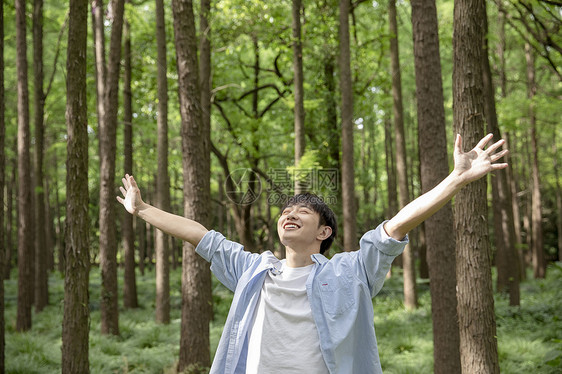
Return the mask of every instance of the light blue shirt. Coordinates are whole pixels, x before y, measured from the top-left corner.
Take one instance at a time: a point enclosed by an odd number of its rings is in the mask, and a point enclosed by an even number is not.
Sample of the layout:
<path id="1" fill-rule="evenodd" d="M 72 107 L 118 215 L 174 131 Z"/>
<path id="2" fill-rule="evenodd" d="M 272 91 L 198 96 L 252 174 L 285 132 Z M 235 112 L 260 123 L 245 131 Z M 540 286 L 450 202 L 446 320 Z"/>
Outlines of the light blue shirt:
<path id="1" fill-rule="evenodd" d="M 338 253 L 329 259 L 319 253 L 311 256 L 315 265 L 307 280 L 306 288 L 319 337 L 322 355 L 331 374 L 357 374 L 382 373 L 374 330 L 372 298 L 380 291 L 394 258 L 402 252 L 409 239 L 398 241 L 387 236 L 382 224 L 367 233 L 361 238 L 359 251 Z M 248 337 L 252 321 L 267 271 L 278 272 L 282 263 L 269 251 L 260 254 L 245 252 L 242 245 L 228 240 L 219 232 L 209 231 L 198 244 L 196 252 L 211 263 L 211 270 L 221 283 L 235 293 L 211 369 L 211 374 L 240 374 L 245 372 L 246 360 L 248 353 Z"/>

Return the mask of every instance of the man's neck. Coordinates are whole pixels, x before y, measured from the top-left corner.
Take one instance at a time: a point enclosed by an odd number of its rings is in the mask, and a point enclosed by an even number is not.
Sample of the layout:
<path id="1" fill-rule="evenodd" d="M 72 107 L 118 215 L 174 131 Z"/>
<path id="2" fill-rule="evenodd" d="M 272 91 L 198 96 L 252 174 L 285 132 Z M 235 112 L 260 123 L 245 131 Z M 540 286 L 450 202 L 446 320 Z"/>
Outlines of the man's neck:
<path id="1" fill-rule="evenodd" d="M 286 261 L 285 265 L 292 268 L 302 267 L 310 265 L 314 263 L 311 257 L 311 255 L 319 251 L 307 250 L 296 251 L 290 247 L 286 247 Z"/>

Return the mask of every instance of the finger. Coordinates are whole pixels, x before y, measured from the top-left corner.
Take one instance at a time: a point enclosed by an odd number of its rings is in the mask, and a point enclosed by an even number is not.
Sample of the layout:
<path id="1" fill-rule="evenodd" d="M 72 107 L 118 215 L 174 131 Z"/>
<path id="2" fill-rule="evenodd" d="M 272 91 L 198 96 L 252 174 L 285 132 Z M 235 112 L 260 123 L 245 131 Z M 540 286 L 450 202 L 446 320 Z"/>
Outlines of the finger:
<path id="1" fill-rule="evenodd" d="M 130 184 L 131 187 L 138 188 L 138 186 L 133 176 L 131 176 L 133 175 L 129 176 L 128 180 Z"/>
<path id="2" fill-rule="evenodd" d="M 474 147 L 477 148 L 484 149 L 485 145 L 492 139 L 493 135 L 493 134 L 490 133 L 480 140 L 479 143 Z"/>
<path id="3" fill-rule="evenodd" d="M 492 162 L 495 162 L 510 152 L 506 149 L 507 150 L 502 150 L 502 151 L 492 155 L 490 158 Z"/>
<path id="4" fill-rule="evenodd" d="M 116 199 L 117 197 L 118 202 L 124 205 L 124 201 L 121 197 L 117 196 Z"/>
<path id="5" fill-rule="evenodd" d="M 126 197 L 127 192 L 123 187 L 120 187 L 120 190 L 124 197 L 125 195 Z"/>
<path id="6" fill-rule="evenodd" d="M 122 183 L 123 185 L 126 189 L 130 188 L 128 186 L 128 182 L 126 178 L 122 178 Z"/>
<path id="7" fill-rule="evenodd" d="M 460 134 L 457 134 L 454 147 L 454 152 L 457 153 L 462 153 L 462 138 Z"/>
<path id="8" fill-rule="evenodd" d="M 498 170 L 503 169 L 508 167 L 508 163 L 496 163 L 491 165 L 493 170 Z"/>
<path id="9" fill-rule="evenodd" d="M 505 145 L 505 141 L 504 139 L 500 139 L 500 140 L 496 142 L 487 148 L 487 152 L 490 154 L 494 152 L 495 152 L 495 150 L 502 146 L 504 143 Z"/>

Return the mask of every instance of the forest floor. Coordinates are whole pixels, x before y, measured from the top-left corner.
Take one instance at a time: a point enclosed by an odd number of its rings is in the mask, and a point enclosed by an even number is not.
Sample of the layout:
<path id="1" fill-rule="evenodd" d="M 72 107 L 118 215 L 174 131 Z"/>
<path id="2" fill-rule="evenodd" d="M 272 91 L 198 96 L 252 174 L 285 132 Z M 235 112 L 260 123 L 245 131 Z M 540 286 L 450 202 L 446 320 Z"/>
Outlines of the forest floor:
<path id="1" fill-rule="evenodd" d="M 180 269 L 173 270 L 171 276 L 171 324 L 165 325 L 154 323 L 155 276 L 153 271 L 147 271 L 144 275 L 136 274 L 140 308 L 130 310 L 120 309 L 120 336 L 104 336 L 100 334 L 100 316 L 99 305 L 101 282 L 99 270 L 93 267 L 90 278 L 90 309 L 91 313 L 90 350 L 90 373 L 175 373 L 175 363 L 179 354 L 181 291 Z M 562 267 L 559 263 L 549 266 L 546 280 L 526 280 L 521 286 L 521 307 L 509 307 L 507 296 L 495 294 L 495 304 L 499 355 L 501 372 L 507 374 L 526 373 L 562 373 Z M 428 281 L 419 280 L 419 308 L 414 311 L 406 311 L 402 304 L 402 278 L 397 274 L 388 280 L 374 302 L 375 312 L 374 320 L 384 374 L 431 373 L 433 361 L 432 327 Z M 17 305 L 17 279 L 15 270 L 11 279 L 5 281 L 6 373 L 34 374 L 60 373 L 61 353 L 61 324 L 63 313 L 64 282 L 59 273 L 52 273 L 49 279 L 50 305 L 40 313 L 33 313 L 33 329 L 25 333 L 15 333 Z M 211 324 L 211 352 L 215 351 L 232 297 L 231 293 L 214 280 L 213 298 L 216 318 Z"/>

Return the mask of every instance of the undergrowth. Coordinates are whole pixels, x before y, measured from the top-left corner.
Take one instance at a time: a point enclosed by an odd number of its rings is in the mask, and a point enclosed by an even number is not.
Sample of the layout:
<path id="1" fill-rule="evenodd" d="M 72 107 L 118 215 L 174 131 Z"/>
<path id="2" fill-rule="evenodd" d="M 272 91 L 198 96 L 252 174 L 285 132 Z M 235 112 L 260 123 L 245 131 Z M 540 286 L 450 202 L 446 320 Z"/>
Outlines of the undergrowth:
<path id="1" fill-rule="evenodd" d="M 99 269 L 93 268 L 90 277 L 90 349 L 89 356 L 91 373 L 174 373 L 179 351 L 181 304 L 181 275 L 179 269 L 171 272 L 171 321 L 169 325 L 154 323 L 155 273 L 148 270 L 144 275 L 137 274 L 137 284 L 140 308 L 134 309 L 120 308 L 120 336 L 107 336 L 100 333 L 99 299 L 101 284 Z M 510 307 L 506 295 L 496 295 L 495 302 L 499 358 L 502 373 L 511 374 L 527 373 L 552 374 L 562 372 L 562 267 L 555 263 L 547 270 L 547 278 L 542 280 L 529 280 L 521 284 L 521 307 Z M 402 282 L 399 275 L 388 280 L 374 302 L 374 320 L 382 366 L 385 374 L 432 373 L 433 351 L 430 296 L 428 282 L 420 280 L 418 284 L 419 308 L 413 311 L 405 311 L 402 301 Z M 15 271 L 12 278 L 5 281 L 6 373 L 36 374 L 60 373 L 61 355 L 61 328 L 63 309 L 64 281 L 58 273 L 51 274 L 49 280 L 50 304 L 42 313 L 33 313 L 33 328 L 27 333 L 15 333 L 17 305 L 17 280 Z M 213 299 L 215 314 L 210 326 L 211 351 L 214 355 L 232 298 L 232 293 L 213 279 Z"/>

